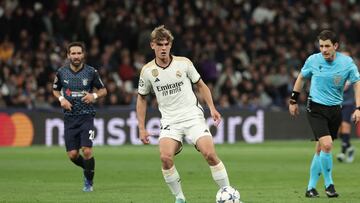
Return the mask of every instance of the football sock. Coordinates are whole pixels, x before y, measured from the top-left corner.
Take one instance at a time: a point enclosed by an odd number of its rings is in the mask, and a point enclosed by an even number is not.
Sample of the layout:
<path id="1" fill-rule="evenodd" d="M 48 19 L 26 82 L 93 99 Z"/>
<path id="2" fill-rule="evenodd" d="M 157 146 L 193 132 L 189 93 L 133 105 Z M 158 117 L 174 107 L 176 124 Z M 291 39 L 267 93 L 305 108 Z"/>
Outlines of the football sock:
<path id="1" fill-rule="evenodd" d="M 342 145 L 341 152 L 345 154 L 346 153 L 346 149 L 351 146 L 350 141 L 350 134 L 346 133 L 345 134 L 341 134 L 340 136 L 342 141 Z"/>
<path id="2" fill-rule="evenodd" d="M 93 181 L 94 174 L 95 162 L 94 157 L 91 158 L 87 160 L 84 160 L 84 175 L 87 179 L 88 180 L 92 183 Z"/>
<path id="3" fill-rule="evenodd" d="M 80 154 L 76 159 L 72 160 L 74 159 L 70 159 L 74 164 L 84 169 L 84 160 L 82 156 Z"/>
<path id="4" fill-rule="evenodd" d="M 331 184 L 333 184 L 332 175 L 332 170 L 333 164 L 331 151 L 330 153 L 328 153 L 321 151 L 320 154 L 320 160 L 322 173 L 324 178 L 325 186 L 327 187 Z"/>
<path id="5" fill-rule="evenodd" d="M 217 183 L 220 188 L 225 186 L 229 186 L 230 185 L 226 169 L 222 162 L 220 160 L 220 163 L 214 166 L 210 166 L 210 171 L 211 169 L 212 176 L 215 182 Z"/>
<path id="6" fill-rule="evenodd" d="M 175 164 L 173 167 L 167 170 L 163 169 L 162 170 L 163 176 L 166 182 L 172 193 L 177 199 L 179 198 L 185 200 L 184 194 L 183 194 L 181 186 L 181 180 L 179 174 L 176 169 Z"/>
<path id="7" fill-rule="evenodd" d="M 310 168 L 310 177 L 308 186 L 307 190 L 309 190 L 313 188 L 315 189 L 319 178 L 321 174 L 320 158 L 318 154 L 316 152 L 312 160 Z"/>

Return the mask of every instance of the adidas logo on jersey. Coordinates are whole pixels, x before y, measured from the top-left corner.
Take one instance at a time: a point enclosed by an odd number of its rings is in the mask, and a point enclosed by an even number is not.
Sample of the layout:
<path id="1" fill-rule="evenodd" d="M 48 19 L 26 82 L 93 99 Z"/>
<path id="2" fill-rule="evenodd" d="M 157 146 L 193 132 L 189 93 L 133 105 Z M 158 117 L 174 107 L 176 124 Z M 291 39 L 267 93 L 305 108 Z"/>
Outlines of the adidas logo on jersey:
<path id="1" fill-rule="evenodd" d="M 160 81 L 159 78 L 156 78 L 154 82 L 159 82 Z"/>

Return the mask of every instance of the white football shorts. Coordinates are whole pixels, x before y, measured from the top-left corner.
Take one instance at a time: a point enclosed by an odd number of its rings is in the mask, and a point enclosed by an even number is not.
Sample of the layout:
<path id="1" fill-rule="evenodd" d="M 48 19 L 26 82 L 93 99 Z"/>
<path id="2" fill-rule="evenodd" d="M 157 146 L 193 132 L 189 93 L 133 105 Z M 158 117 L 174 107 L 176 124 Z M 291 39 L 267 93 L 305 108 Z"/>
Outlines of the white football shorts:
<path id="1" fill-rule="evenodd" d="M 167 124 L 166 121 L 162 121 L 162 126 L 160 131 L 159 140 L 165 137 L 171 138 L 180 142 L 183 143 L 183 138 L 185 138 L 191 142 L 191 144 L 196 145 L 197 140 L 201 137 L 204 136 L 212 136 L 212 135 L 206 123 L 204 118 L 198 118 L 190 120 L 174 124 Z"/>

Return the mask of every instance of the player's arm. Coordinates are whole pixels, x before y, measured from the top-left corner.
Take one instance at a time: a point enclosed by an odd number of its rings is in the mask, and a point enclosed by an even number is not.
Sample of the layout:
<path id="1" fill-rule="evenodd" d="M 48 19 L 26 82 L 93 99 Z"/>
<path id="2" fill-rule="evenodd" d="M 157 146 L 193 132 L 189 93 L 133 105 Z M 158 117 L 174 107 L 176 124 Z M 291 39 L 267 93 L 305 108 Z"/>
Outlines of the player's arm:
<path id="1" fill-rule="evenodd" d="M 53 90 L 53 95 L 57 98 L 60 103 L 60 106 L 65 109 L 71 111 L 72 107 L 72 105 L 66 98 L 61 95 L 60 91 L 56 90 Z"/>
<path id="2" fill-rule="evenodd" d="M 55 78 L 54 77 L 53 88 L 53 94 L 58 100 L 60 102 L 60 106 L 65 109 L 71 111 L 72 107 L 72 104 L 63 96 L 62 96 L 60 92 L 62 88 L 61 78 L 59 72 L 57 72 Z"/>
<path id="3" fill-rule="evenodd" d="M 221 114 L 217 111 L 213 102 L 212 96 L 210 91 L 208 87 L 203 81 L 201 78 L 196 84 L 198 90 L 204 99 L 206 103 L 210 110 L 211 115 L 214 121 L 216 126 L 220 123 L 221 119 Z"/>
<path id="4" fill-rule="evenodd" d="M 105 97 L 107 95 L 107 91 L 106 88 L 103 88 L 99 89 L 93 92 L 94 93 L 85 92 L 85 96 L 82 99 L 82 101 L 88 104 L 90 103 L 94 103 L 98 98 Z"/>
<path id="5" fill-rule="evenodd" d="M 353 114 L 352 117 L 354 122 L 356 123 L 360 121 L 360 81 L 356 81 L 358 82 L 355 82 L 353 86 L 354 86 L 355 99 L 356 103 L 356 109 Z"/>
<path id="6" fill-rule="evenodd" d="M 104 84 L 101 79 L 99 74 L 97 70 L 94 71 L 93 83 L 92 83 L 94 88 L 96 88 L 96 91 L 91 92 L 93 93 L 85 92 L 85 96 L 82 99 L 82 101 L 88 104 L 93 103 L 99 98 L 104 97 L 107 95 L 107 91 Z"/>
<path id="7" fill-rule="evenodd" d="M 105 88 L 100 88 L 102 89 L 98 89 L 95 93 L 99 99 L 100 98 L 105 97 L 107 94 L 107 89 Z"/>
<path id="8" fill-rule="evenodd" d="M 292 92 L 291 97 L 289 101 L 289 111 L 292 116 L 296 116 L 300 113 L 299 112 L 297 101 L 304 83 L 304 78 L 302 74 L 300 73 L 297 78 Z"/>
<path id="9" fill-rule="evenodd" d="M 139 93 L 137 97 L 136 110 L 138 122 L 139 134 L 141 141 L 145 144 L 149 144 L 149 139 L 148 137 L 149 135 L 145 127 L 145 121 L 147 105 L 146 96 L 140 94 Z"/>

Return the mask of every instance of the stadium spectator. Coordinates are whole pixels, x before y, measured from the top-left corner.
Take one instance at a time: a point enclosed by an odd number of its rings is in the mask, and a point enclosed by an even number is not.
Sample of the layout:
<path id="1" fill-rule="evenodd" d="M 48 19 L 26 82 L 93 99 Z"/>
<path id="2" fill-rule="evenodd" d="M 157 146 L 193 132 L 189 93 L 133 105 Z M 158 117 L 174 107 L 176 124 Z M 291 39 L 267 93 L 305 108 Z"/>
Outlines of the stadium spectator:
<path id="1" fill-rule="evenodd" d="M 43 64 L 43 74 L 56 69 L 67 57 L 58 50 L 65 49 L 69 41 L 79 40 L 84 41 L 89 48 L 87 63 L 98 69 L 103 79 L 113 78 L 114 73 L 118 73 L 122 50 L 129 50 L 130 66 L 139 69 L 140 65 L 135 65 L 139 53 L 146 61 L 154 57 L 148 45 L 150 29 L 160 24 L 171 25 L 174 34 L 178 40 L 173 45 L 173 54 L 186 56 L 194 62 L 200 73 L 204 72 L 198 64 L 211 61 L 211 72 L 209 80 L 215 84 L 224 72 L 228 57 L 233 61 L 233 71 L 252 82 L 252 92 L 256 90 L 260 84 L 267 95 L 271 96 L 271 103 L 265 108 L 286 108 L 287 94 L 282 93 L 286 91 L 285 84 L 281 90 L 273 84 L 251 78 L 254 72 L 261 72 L 261 80 L 268 74 L 277 75 L 282 70 L 281 65 L 286 67 L 285 73 L 289 79 L 287 86 L 291 85 L 307 56 L 316 51 L 311 41 L 321 29 L 332 28 L 340 33 L 342 45 L 352 52 L 355 59 L 360 57 L 359 33 L 360 11 L 359 1 L 344 1 L 340 4 L 336 1 L 317 1 L 310 4 L 306 1 L 273 1 L 265 2 L 257 0 L 229 1 L 205 1 L 201 0 L 189 1 L 170 0 L 162 1 L 150 0 L 128 1 L 72 1 L 58 0 L 54 1 L 0 1 L 0 25 L 3 29 L 0 33 L 0 42 L 9 42 L 12 46 L 6 60 L 0 60 L 0 70 L 6 67 L 10 68 L 10 76 L 21 77 L 24 67 L 28 70 L 27 74 L 38 74 L 39 63 Z M 10 93 L 3 102 L 12 107 L 17 98 L 15 93 Z M 45 88 L 47 94 L 51 94 L 46 87 L 45 79 L 52 83 L 53 76 L 42 78 L 36 86 Z M 213 101 L 218 104 L 222 94 L 229 94 L 229 91 L 220 91 Z M 259 93 L 249 96 L 251 102 L 258 100 Z M 16 91 L 22 91 L 26 86 L 16 85 Z M 336 14 L 340 12 L 344 15 L 340 19 Z M 4 86 L 5 80 L 0 80 L 0 86 Z M 306 100 L 299 100 L 299 104 L 303 105 Z M 255 108 L 264 108 L 255 103 Z M 51 103 L 52 97 L 45 98 Z M 136 83 L 132 93 L 136 93 Z M 234 101 L 231 105 L 241 102 Z M 31 105 L 27 108 L 37 108 Z"/>

